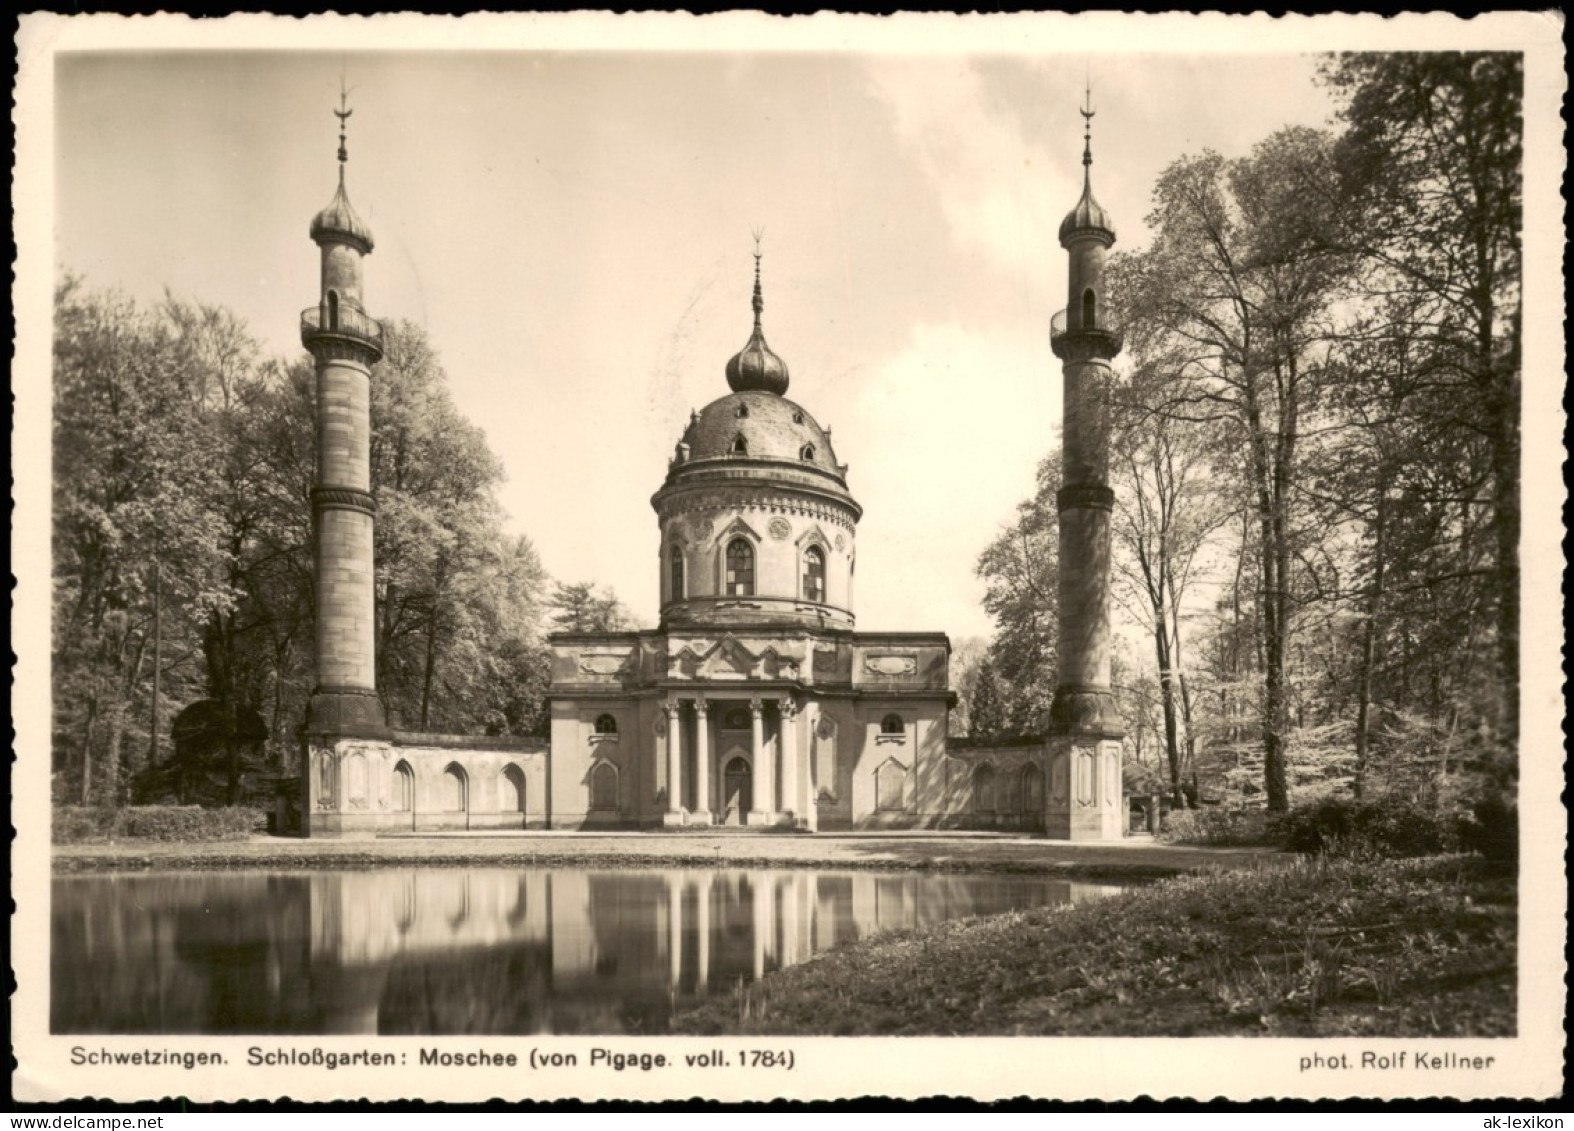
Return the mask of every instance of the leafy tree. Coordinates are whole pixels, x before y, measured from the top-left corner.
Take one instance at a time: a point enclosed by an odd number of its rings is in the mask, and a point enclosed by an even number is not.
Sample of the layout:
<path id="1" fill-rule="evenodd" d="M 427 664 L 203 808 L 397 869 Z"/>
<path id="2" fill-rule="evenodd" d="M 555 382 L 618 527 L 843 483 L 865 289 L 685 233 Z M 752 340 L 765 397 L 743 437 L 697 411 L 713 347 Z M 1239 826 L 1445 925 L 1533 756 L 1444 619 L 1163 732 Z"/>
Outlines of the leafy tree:
<path id="1" fill-rule="evenodd" d="M 1350 218 L 1337 232 L 1342 246 L 1361 255 L 1372 274 L 1368 288 L 1398 298 L 1392 307 L 1412 330 L 1427 340 L 1432 381 L 1446 386 L 1452 429 L 1480 438 L 1486 449 L 1486 479 L 1481 492 L 1492 535 L 1500 698 L 1496 727 L 1511 742 L 1517 732 L 1521 355 L 1520 331 L 1523 61 L 1517 53 L 1408 52 L 1343 54 L 1326 61 L 1323 78 L 1343 100 L 1342 117 L 1348 126 L 1337 152 Z"/>
<path id="2" fill-rule="evenodd" d="M 1182 765 L 1193 761 L 1195 739 L 1190 694 L 1183 675 L 1182 613 L 1200 554 L 1213 534 L 1230 517 L 1229 498 L 1211 473 L 1207 431 L 1197 425 L 1163 416 L 1167 381 L 1140 365 L 1113 405 L 1111 477 L 1116 502 L 1112 526 L 1115 548 L 1116 595 L 1128 612 L 1147 628 L 1154 645 L 1165 752 L 1173 804 L 1183 805 Z"/>
<path id="3" fill-rule="evenodd" d="M 1016 519 L 980 555 L 976 571 L 986 584 L 984 607 L 995 620 L 996 634 L 989 655 L 994 673 L 1002 685 L 1006 699 L 1003 728 L 1015 734 L 1045 734 L 1054 691 L 1057 654 L 1058 519 L 1055 498 L 1060 482 L 1060 458 L 1057 450 L 1039 463 L 1035 496 L 1019 504 Z"/>
<path id="4" fill-rule="evenodd" d="M 1330 310 L 1343 297 L 1349 258 L 1319 241 L 1333 210 L 1326 194 L 1307 190 L 1332 181 L 1332 139 L 1315 131 L 1290 128 L 1259 145 L 1248 158 L 1228 162 L 1212 153 L 1177 161 L 1160 177 L 1150 223 L 1158 233 L 1150 250 L 1130 258 L 1114 298 L 1122 305 L 1138 351 L 1165 379 L 1161 413 L 1173 420 L 1214 426 L 1222 451 L 1235 453 L 1235 473 L 1255 506 L 1263 667 L 1260 723 L 1268 807 L 1281 811 L 1290 803 L 1286 751 L 1290 690 L 1287 684 L 1289 644 L 1306 577 L 1306 516 L 1296 491 L 1303 444 L 1318 423 L 1317 412 L 1326 382 Z"/>

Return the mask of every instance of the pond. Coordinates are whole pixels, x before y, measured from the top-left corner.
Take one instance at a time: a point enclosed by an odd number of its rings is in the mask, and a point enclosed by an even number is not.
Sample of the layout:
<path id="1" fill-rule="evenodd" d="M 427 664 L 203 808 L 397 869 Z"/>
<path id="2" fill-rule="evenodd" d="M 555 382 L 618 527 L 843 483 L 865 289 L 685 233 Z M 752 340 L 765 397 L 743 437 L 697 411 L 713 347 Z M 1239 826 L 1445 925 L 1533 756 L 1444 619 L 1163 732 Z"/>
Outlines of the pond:
<path id="1" fill-rule="evenodd" d="M 574 869 L 414 868 L 352 871 L 107 874 L 56 877 L 53 882 L 51 1028 L 55 1033 L 370 1034 L 398 1035 L 655 1033 L 665 1031 L 675 1010 L 876 931 L 927 926 L 947 919 L 1087 901 L 1117 888 L 1030 876 L 715 868 L 632 871 Z"/>

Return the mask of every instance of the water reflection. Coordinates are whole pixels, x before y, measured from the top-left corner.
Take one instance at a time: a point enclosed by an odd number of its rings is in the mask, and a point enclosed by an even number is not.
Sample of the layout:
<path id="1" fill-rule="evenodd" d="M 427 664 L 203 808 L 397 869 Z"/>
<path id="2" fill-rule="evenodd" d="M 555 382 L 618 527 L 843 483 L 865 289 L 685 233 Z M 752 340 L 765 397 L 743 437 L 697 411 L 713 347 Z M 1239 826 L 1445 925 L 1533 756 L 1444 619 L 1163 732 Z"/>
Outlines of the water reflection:
<path id="1" fill-rule="evenodd" d="M 1081 901 L 1115 889 L 1041 878 L 718 869 L 629 872 L 411 869 L 273 874 L 250 873 L 56 877 L 52 911 L 52 1030 L 97 1033 L 485 1034 L 661 1032 L 678 1006 L 878 931 L 932 924 L 950 918 Z"/>

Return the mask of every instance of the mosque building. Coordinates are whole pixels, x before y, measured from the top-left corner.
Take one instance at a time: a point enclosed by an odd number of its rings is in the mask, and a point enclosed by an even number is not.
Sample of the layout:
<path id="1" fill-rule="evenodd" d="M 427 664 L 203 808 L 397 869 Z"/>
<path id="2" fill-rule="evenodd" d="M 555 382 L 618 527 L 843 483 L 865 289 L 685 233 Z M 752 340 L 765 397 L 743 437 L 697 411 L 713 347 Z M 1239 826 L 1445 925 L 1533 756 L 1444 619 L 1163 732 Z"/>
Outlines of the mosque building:
<path id="1" fill-rule="evenodd" d="M 1074 299 L 1052 322 L 1051 343 L 1065 376 L 1065 486 L 1061 491 L 1061 669 L 1050 734 L 984 744 L 948 736 L 950 644 L 940 631 L 860 632 L 855 627 L 856 530 L 862 514 L 827 429 L 789 396 L 789 364 L 765 342 L 760 251 L 755 247 L 752 333 L 723 369 L 729 391 L 690 416 L 655 495 L 660 621 L 654 630 L 553 635 L 549 740 L 419 734 L 390 728 L 375 686 L 373 544 L 376 503 L 369 478 L 369 383 L 381 350 L 381 327 L 362 304 L 361 272 L 374 240 L 345 193 L 345 107 L 340 107 L 339 190 L 310 226 L 322 260 L 320 302 L 302 313 L 302 341 L 315 358 L 317 377 L 317 483 L 312 496 L 316 542 L 318 679 L 304 724 L 300 826 L 309 837 L 450 828 L 688 828 L 714 826 L 792 830 L 936 827 L 1009 828 L 1077 840 L 1119 838 L 1122 828 L 1120 729 L 1109 681 L 1109 517 L 1106 390 L 1121 337 L 1104 314 L 1101 265 L 1115 233 L 1085 174 L 1084 194 L 1060 228 Z"/>

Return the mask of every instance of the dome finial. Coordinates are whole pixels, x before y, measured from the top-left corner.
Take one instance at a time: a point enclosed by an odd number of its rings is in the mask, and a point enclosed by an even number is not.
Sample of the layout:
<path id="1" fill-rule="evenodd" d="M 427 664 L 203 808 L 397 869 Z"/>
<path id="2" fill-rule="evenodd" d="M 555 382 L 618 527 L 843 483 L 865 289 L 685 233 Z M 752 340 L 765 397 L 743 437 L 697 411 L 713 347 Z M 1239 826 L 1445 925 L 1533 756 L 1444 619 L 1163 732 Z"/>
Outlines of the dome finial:
<path id="1" fill-rule="evenodd" d="M 789 377 L 786 363 L 767 346 L 762 328 L 763 298 L 761 271 L 763 228 L 757 228 L 752 231 L 755 243 L 754 255 L 755 271 L 752 305 L 754 316 L 752 335 L 744 348 L 727 363 L 726 375 L 729 386 L 736 392 L 763 391 L 783 395 L 787 389 Z"/>
<path id="2" fill-rule="evenodd" d="M 1095 114 L 1091 104 L 1091 86 L 1089 78 L 1085 91 L 1085 107 L 1078 112 L 1085 118 L 1085 132 L 1084 136 L 1085 144 L 1083 162 L 1085 168 L 1092 164 L 1091 149 L 1091 122 Z"/>
<path id="3" fill-rule="evenodd" d="M 345 84 L 343 72 L 341 72 L 341 96 L 340 107 L 332 112 L 339 120 L 339 144 L 337 152 L 337 157 L 339 164 L 339 173 L 341 185 L 344 178 L 344 168 L 347 161 L 346 132 L 348 119 L 354 112 L 347 106 L 347 96 L 348 92 Z"/>
<path id="4" fill-rule="evenodd" d="M 756 333 L 761 332 L 761 318 L 763 311 L 763 296 L 761 278 L 762 243 L 764 228 L 756 228 L 752 230 L 755 247 L 753 254 L 755 262 L 755 273 L 752 306 L 754 314 L 754 328 Z"/>

